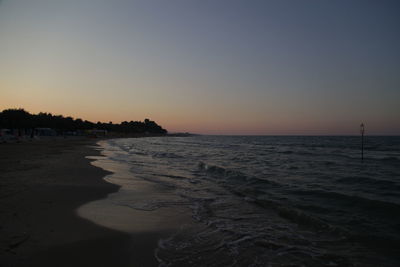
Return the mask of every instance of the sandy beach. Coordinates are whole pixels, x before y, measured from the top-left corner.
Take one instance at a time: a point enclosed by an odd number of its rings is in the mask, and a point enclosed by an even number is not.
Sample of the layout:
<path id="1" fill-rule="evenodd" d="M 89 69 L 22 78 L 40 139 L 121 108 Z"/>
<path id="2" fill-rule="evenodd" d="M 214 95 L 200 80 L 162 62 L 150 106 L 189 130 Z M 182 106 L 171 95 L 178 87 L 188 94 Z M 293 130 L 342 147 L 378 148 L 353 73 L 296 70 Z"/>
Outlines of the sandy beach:
<path id="1" fill-rule="evenodd" d="M 110 193 L 118 191 L 119 187 L 107 182 L 102 179 L 108 172 L 96 167 L 92 166 L 86 156 L 95 156 L 100 154 L 95 148 L 97 139 L 58 139 L 40 140 L 29 142 L 6 144 L 0 144 L 0 266 L 156 266 L 157 262 L 153 254 L 159 237 L 157 233 L 153 234 L 145 233 L 132 235 L 104 228 L 77 216 L 76 209 L 85 203 L 104 198 Z"/>

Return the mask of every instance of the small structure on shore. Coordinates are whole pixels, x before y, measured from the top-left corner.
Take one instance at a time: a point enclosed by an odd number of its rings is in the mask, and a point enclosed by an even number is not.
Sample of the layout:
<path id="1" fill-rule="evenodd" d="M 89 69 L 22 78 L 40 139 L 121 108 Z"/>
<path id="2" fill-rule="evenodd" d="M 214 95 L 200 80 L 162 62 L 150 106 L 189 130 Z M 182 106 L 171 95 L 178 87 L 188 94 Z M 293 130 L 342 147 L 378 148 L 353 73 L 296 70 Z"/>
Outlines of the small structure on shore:
<path id="1" fill-rule="evenodd" d="M 107 136 L 107 130 L 104 130 L 95 129 L 91 130 L 87 130 L 86 132 L 89 137 L 97 138 L 98 137 L 103 137 Z"/>
<path id="2" fill-rule="evenodd" d="M 16 140 L 15 134 L 14 136 L 12 132 L 10 129 L 0 129 L 0 143 Z"/>
<path id="3" fill-rule="evenodd" d="M 34 135 L 37 136 L 56 136 L 57 134 L 58 133 L 54 130 L 50 128 L 35 128 L 34 131 Z"/>

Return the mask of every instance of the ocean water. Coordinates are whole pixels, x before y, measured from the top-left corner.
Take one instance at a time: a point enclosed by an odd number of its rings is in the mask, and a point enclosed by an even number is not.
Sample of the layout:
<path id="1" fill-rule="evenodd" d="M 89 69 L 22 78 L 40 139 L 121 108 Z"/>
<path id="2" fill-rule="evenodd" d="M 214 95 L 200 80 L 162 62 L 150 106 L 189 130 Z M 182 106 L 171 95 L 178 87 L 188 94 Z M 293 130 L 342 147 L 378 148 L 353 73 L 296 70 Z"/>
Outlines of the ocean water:
<path id="1" fill-rule="evenodd" d="M 121 198 L 117 203 L 137 210 L 150 212 L 170 207 L 186 209 L 195 223 L 187 227 L 181 227 L 169 236 L 159 240 L 155 255 L 162 266 L 400 266 L 400 137 L 365 137 L 364 162 L 360 158 L 360 137 L 250 136 L 194 136 L 190 137 L 171 137 L 124 139 L 114 139 L 100 142 L 107 162 L 124 165 L 125 176 L 121 183 L 127 183 L 131 180 L 142 180 L 166 189 L 169 194 L 154 198 Z"/>

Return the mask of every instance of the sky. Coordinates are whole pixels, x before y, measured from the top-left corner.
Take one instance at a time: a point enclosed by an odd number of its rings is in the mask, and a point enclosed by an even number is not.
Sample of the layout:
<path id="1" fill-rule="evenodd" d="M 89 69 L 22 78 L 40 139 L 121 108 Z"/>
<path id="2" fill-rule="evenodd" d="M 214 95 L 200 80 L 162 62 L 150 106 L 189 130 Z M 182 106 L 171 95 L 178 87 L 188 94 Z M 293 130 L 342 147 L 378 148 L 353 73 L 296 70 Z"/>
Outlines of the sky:
<path id="1" fill-rule="evenodd" d="M 338 0 L 334 1 L 324 0 L 158 0 L 0 0 L 0 110 L 21 107 L 32 113 L 43 111 L 95 121 L 111 122 L 152 119 L 171 132 L 190 132 L 206 134 L 219 134 L 268 135 L 285 134 L 324 135 L 359 134 L 359 124 L 364 121 L 368 134 L 400 135 L 400 1 Z"/>

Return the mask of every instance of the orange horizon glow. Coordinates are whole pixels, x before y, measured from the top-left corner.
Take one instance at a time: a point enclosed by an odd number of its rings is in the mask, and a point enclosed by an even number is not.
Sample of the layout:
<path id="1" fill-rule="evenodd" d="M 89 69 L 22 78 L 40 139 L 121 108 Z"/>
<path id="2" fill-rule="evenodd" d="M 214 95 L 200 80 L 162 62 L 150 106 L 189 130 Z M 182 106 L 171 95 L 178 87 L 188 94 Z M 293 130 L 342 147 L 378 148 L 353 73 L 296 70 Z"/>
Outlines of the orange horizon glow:
<path id="1" fill-rule="evenodd" d="M 110 122 L 119 124 L 124 121 L 143 121 L 147 118 L 155 121 L 170 133 L 183 133 L 187 132 L 196 134 L 217 135 L 359 135 L 359 122 L 347 123 L 346 128 L 340 128 L 340 125 L 336 126 L 328 125 L 321 125 L 315 128 L 314 124 L 303 124 L 293 121 L 289 123 L 286 120 L 279 123 L 265 123 L 265 125 L 260 125 L 256 122 L 251 123 L 245 122 L 204 121 L 199 123 L 195 121 L 187 121 L 184 119 L 180 122 L 175 118 L 170 118 L 159 116 L 134 116 L 130 117 L 126 115 L 118 115 L 113 117 L 109 115 L 100 116 L 94 112 L 88 112 L 87 116 L 77 113 L 67 112 L 62 109 L 50 110 L 29 108 L 21 106 L 8 106 L 0 105 L 0 111 L 7 109 L 17 109 L 21 108 L 32 114 L 36 114 L 40 112 L 50 113 L 54 115 L 62 115 L 65 117 L 71 117 L 75 119 L 79 118 L 83 120 L 87 120 L 95 123 L 99 121 L 105 123 Z M 384 133 L 378 129 L 382 126 L 378 124 L 367 124 L 368 135 L 397 135 L 390 132 Z M 291 127 L 286 126 L 289 124 Z"/>

